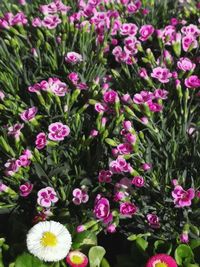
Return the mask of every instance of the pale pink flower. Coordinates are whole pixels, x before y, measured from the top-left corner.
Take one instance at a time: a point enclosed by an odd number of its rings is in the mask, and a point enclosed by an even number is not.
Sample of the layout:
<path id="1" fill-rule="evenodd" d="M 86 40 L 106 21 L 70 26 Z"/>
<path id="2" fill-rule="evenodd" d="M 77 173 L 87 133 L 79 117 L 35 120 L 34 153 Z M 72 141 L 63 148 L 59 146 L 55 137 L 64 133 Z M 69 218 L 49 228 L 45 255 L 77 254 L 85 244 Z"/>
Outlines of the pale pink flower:
<path id="1" fill-rule="evenodd" d="M 75 190 L 74 188 L 72 195 L 73 193 L 73 198 L 72 200 L 75 205 L 80 205 L 82 203 L 87 203 L 89 199 L 89 194 L 88 196 L 87 191 L 81 188 L 80 190 L 80 188 L 76 188 Z"/>
<path id="2" fill-rule="evenodd" d="M 53 29 L 57 27 L 61 22 L 61 19 L 56 15 L 48 15 L 43 19 L 42 23 L 42 27 L 43 26 L 49 29 Z"/>
<path id="3" fill-rule="evenodd" d="M 55 123 L 50 124 L 48 128 L 49 132 L 48 136 L 50 140 L 56 141 L 60 141 L 64 140 L 64 138 L 68 136 L 70 132 L 70 130 L 68 126 L 63 124 L 59 122 L 55 122 Z"/>
<path id="4" fill-rule="evenodd" d="M 13 137 L 17 140 L 18 140 L 21 133 L 21 130 L 24 126 L 24 124 L 23 124 L 18 123 L 14 125 L 9 127 L 8 130 L 8 135 L 12 136 Z"/>
<path id="5" fill-rule="evenodd" d="M 113 173 L 119 173 L 126 172 L 130 172 L 131 168 L 129 163 L 127 163 L 125 159 L 120 156 L 114 161 L 111 161 L 109 165 L 110 171 Z"/>
<path id="6" fill-rule="evenodd" d="M 35 27 L 41 27 L 42 25 L 42 20 L 38 17 L 34 18 L 33 18 L 32 22 L 32 26 Z"/>
<path id="7" fill-rule="evenodd" d="M 169 70 L 170 69 L 160 67 L 156 67 L 155 69 L 154 67 L 152 74 L 151 72 L 151 77 L 158 79 L 161 83 L 168 83 L 170 78 L 172 77 L 172 75 Z"/>
<path id="8" fill-rule="evenodd" d="M 11 176 L 15 174 L 17 172 L 18 172 L 20 166 L 17 164 L 17 160 L 15 159 L 9 159 L 5 164 L 4 166 L 6 167 L 5 173 L 6 175 Z"/>
<path id="9" fill-rule="evenodd" d="M 26 121 L 30 121 L 35 118 L 36 113 L 37 115 L 38 109 L 38 108 L 34 106 L 26 110 L 20 114 L 21 119 L 26 122 Z"/>
<path id="10" fill-rule="evenodd" d="M 190 71 L 195 69 L 196 65 L 197 64 L 193 63 L 192 62 L 189 58 L 185 57 L 182 57 L 182 59 L 181 57 L 177 63 L 178 68 L 181 70 L 186 71 Z"/>
<path id="11" fill-rule="evenodd" d="M 0 194 L 2 192 L 6 192 L 8 189 L 8 187 L 4 184 L 0 182 Z"/>
<path id="12" fill-rule="evenodd" d="M 76 64 L 82 61 L 83 61 L 82 55 L 79 54 L 75 52 L 68 52 L 65 57 L 65 61 L 68 63 Z"/>
<path id="13" fill-rule="evenodd" d="M 136 35 L 138 28 L 136 24 L 130 23 L 125 23 L 121 25 L 120 30 L 120 34 L 123 35 L 132 35 L 132 36 Z"/>
<path id="14" fill-rule="evenodd" d="M 0 100 L 3 101 L 5 97 L 5 96 L 4 92 L 0 90 Z"/>
<path id="15" fill-rule="evenodd" d="M 183 232 L 180 236 L 180 239 L 181 243 L 187 243 L 185 244 L 189 243 L 189 237 L 187 232 Z"/>
<path id="16" fill-rule="evenodd" d="M 44 188 L 38 191 L 37 196 L 38 196 L 37 201 L 38 205 L 40 205 L 42 207 L 49 208 L 52 204 L 57 202 L 58 200 L 57 194 L 56 194 L 55 190 L 51 187 L 47 187 L 45 188 Z"/>

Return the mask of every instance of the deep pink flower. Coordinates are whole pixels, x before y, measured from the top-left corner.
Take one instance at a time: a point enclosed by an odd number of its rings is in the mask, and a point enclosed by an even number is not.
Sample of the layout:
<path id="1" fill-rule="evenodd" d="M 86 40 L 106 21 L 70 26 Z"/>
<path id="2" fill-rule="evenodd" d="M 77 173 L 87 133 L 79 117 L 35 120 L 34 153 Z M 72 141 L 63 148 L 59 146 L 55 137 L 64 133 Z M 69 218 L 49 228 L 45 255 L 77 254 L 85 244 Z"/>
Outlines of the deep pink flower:
<path id="1" fill-rule="evenodd" d="M 189 58 L 185 57 L 182 57 L 182 59 L 181 57 L 177 63 L 178 68 L 184 71 L 190 71 L 195 69 L 196 65 L 197 64 L 192 63 L 192 62 Z"/>
<path id="2" fill-rule="evenodd" d="M 75 205 L 80 205 L 82 203 L 87 203 L 89 199 L 89 195 L 88 195 L 86 190 L 78 188 L 76 188 L 75 190 L 74 188 L 72 195 L 73 193 L 73 198 L 72 200 Z"/>
<path id="3" fill-rule="evenodd" d="M 48 128 L 49 132 L 48 136 L 50 140 L 56 141 L 60 141 L 64 140 L 64 138 L 68 136 L 70 132 L 70 130 L 68 126 L 63 124 L 59 122 L 55 122 L 55 123 L 50 124 Z"/>
<path id="4" fill-rule="evenodd" d="M 172 77 L 172 75 L 168 69 L 167 68 L 157 67 L 155 68 L 154 68 L 152 73 L 151 74 L 152 77 L 157 79 L 162 83 L 168 83 L 170 78 Z"/>
<path id="5" fill-rule="evenodd" d="M 108 170 L 101 170 L 99 173 L 98 179 L 100 183 L 101 182 L 109 183 L 113 180 L 111 178 L 112 176 L 112 172 Z"/>
<path id="6" fill-rule="evenodd" d="M 152 168 L 152 164 L 148 163 L 143 163 L 141 166 L 141 168 L 145 171 L 147 171 L 151 169 Z"/>
<path id="7" fill-rule="evenodd" d="M 135 135 L 131 133 L 127 133 L 126 135 L 125 133 L 125 137 L 126 141 L 133 145 L 135 144 L 137 139 L 136 135 Z M 130 153 L 132 150 L 131 148 L 131 150 Z"/>
<path id="8" fill-rule="evenodd" d="M 195 196 L 195 190 L 193 188 L 187 189 L 189 190 L 184 190 L 180 185 L 176 185 L 172 193 L 172 197 L 174 198 L 174 204 L 178 207 L 184 207 L 191 206 L 191 202 L 192 200 Z"/>
<path id="9" fill-rule="evenodd" d="M 56 15 L 48 15 L 43 19 L 42 23 L 42 27 L 43 26 L 49 29 L 53 29 L 57 27 L 61 22 L 61 19 Z"/>
<path id="10" fill-rule="evenodd" d="M 163 106 L 157 103 L 155 103 L 151 101 L 150 101 L 147 103 L 150 110 L 150 111 L 155 112 L 160 112 L 163 108 Z"/>
<path id="11" fill-rule="evenodd" d="M 130 154 L 133 150 L 131 144 L 127 143 L 121 143 L 123 144 L 119 144 L 117 147 L 117 151 L 118 149 L 119 154 L 123 155 Z"/>
<path id="12" fill-rule="evenodd" d="M 159 217 L 157 215 L 153 214 L 147 214 L 147 219 L 148 223 L 152 229 L 153 228 L 156 229 L 160 228 L 160 224 Z"/>
<path id="13" fill-rule="evenodd" d="M 190 49 L 196 48 L 198 47 L 198 43 L 194 36 L 190 35 L 186 35 L 188 36 L 184 36 L 182 39 L 182 46 L 184 51 L 186 52 Z"/>
<path id="14" fill-rule="evenodd" d="M 40 150 L 41 149 L 43 149 L 46 145 L 47 144 L 46 135 L 44 132 L 39 133 L 36 137 L 36 141 L 35 142 L 36 148 Z"/>
<path id="15" fill-rule="evenodd" d="M 19 189 L 20 191 L 20 196 L 24 197 L 28 196 L 31 192 L 33 188 L 33 184 L 32 184 L 28 182 L 27 182 L 24 184 L 20 185 Z"/>
<path id="16" fill-rule="evenodd" d="M 26 122 L 26 121 L 30 121 L 35 118 L 36 113 L 37 115 L 38 109 L 38 108 L 34 106 L 26 110 L 20 114 L 21 119 Z"/>
<path id="17" fill-rule="evenodd" d="M 77 73 L 73 72 L 69 73 L 71 74 L 67 74 L 69 75 L 67 76 L 70 81 L 75 85 L 78 83 L 79 79 L 79 77 Z"/>
<path id="18" fill-rule="evenodd" d="M 168 96 L 169 92 L 163 89 L 156 89 L 154 92 L 154 97 L 157 99 L 164 99 L 162 100 L 167 99 L 167 94 Z"/>
<path id="19" fill-rule="evenodd" d="M 123 35 L 132 35 L 132 36 L 136 35 L 138 28 L 136 24 L 130 23 L 125 23 L 121 25 L 120 30 L 120 34 Z"/>
<path id="20" fill-rule="evenodd" d="M 181 243 L 189 243 L 189 237 L 187 232 L 183 232 L 180 236 L 180 239 Z"/>
<path id="21" fill-rule="evenodd" d="M 116 226 L 114 224 L 110 224 L 106 229 L 108 233 L 115 233 L 116 231 Z"/>
<path id="22" fill-rule="evenodd" d="M 108 106 L 106 104 L 102 103 L 96 103 L 95 105 L 95 109 L 98 113 L 107 111 L 108 110 Z"/>
<path id="23" fill-rule="evenodd" d="M 139 34 L 140 32 L 140 37 L 138 38 L 142 41 L 146 41 L 154 32 L 154 27 L 151 25 L 143 25 L 140 29 Z"/>
<path id="24" fill-rule="evenodd" d="M 152 92 L 144 91 L 139 92 L 141 93 L 136 93 L 133 98 L 133 102 L 136 104 L 143 104 L 153 99 L 154 99 L 154 94 Z"/>
<path id="25" fill-rule="evenodd" d="M 116 92 L 113 90 L 108 90 L 110 91 L 106 91 L 103 95 L 103 98 L 106 103 L 113 104 L 119 100 L 119 98 L 117 92 Z"/>
<path id="26" fill-rule="evenodd" d="M 26 155 L 21 155 L 17 161 L 18 166 L 21 167 L 25 167 L 29 166 L 31 162 L 28 156 Z"/>
<path id="27" fill-rule="evenodd" d="M 111 172 L 116 173 L 126 172 L 130 172 L 131 168 L 130 169 L 130 164 L 127 163 L 125 159 L 120 156 L 114 161 L 110 162 L 109 167 L 111 171 Z"/>
<path id="28" fill-rule="evenodd" d="M 165 266 L 166 264 L 166 267 L 178 267 L 178 265 L 177 265 L 175 260 L 170 256 L 166 254 L 159 254 L 152 256 L 148 261 L 146 265 L 146 267 L 155 267 L 157 263 L 158 264 L 161 263 Z"/>
<path id="29" fill-rule="evenodd" d="M 137 187 L 143 187 L 145 182 L 143 177 L 141 176 L 135 176 L 132 180 L 132 184 L 136 186 Z"/>
<path id="30" fill-rule="evenodd" d="M 100 196 L 102 195 L 97 195 L 95 202 L 94 213 L 95 217 L 100 220 L 104 222 L 102 223 L 108 224 L 112 219 L 112 215 L 110 211 L 110 205 L 109 200 L 103 197 Z"/>
<path id="31" fill-rule="evenodd" d="M 53 204 L 51 203 L 56 203 L 58 200 L 58 198 L 54 189 L 50 187 L 45 187 L 47 188 L 44 188 L 38 191 L 37 196 L 38 196 L 37 201 L 38 205 L 40 205 L 42 207 L 48 208 Z"/>
<path id="32" fill-rule="evenodd" d="M 83 61 L 83 59 L 81 55 L 75 52 L 68 52 L 65 57 L 65 61 L 68 63 L 76 64 L 82 61 Z"/>
<path id="33" fill-rule="evenodd" d="M 189 88 L 196 88 L 200 87 L 200 80 L 198 76 L 197 75 L 193 75 L 185 79 L 185 86 Z"/>
<path id="34" fill-rule="evenodd" d="M 35 27 L 41 27 L 42 25 L 42 20 L 38 17 L 34 18 L 33 18 L 32 22 L 32 26 Z"/>
<path id="35" fill-rule="evenodd" d="M 132 215 L 134 215 L 136 213 L 137 209 L 137 207 L 135 206 L 136 205 L 130 202 L 123 202 L 125 203 L 121 203 L 120 206 L 120 214 L 123 216 L 128 217 L 132 217 Z"/>
<path id="36" fill-rule="evenodd" d="M 88 260 L 87 256 L 79 251 L 71 251 L 67 256 L 66 260 L 67 264 L 71 267 L 84 267 L 88 266 Z"/>

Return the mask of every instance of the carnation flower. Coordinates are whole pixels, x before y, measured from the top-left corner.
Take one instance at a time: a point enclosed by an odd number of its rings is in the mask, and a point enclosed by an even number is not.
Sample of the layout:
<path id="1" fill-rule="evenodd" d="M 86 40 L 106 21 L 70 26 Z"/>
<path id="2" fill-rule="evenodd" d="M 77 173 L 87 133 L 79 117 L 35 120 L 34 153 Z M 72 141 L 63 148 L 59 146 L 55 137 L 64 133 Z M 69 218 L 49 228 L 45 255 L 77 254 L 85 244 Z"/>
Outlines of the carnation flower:
<path id="1" fill-rule="evenodd" d="M 64 140 L 64 138 L 68 136 L 70 132 L 70 130 L 68 126 L 63 124 L 59 122 L 55 122 L 55 123 L 50 124 L 48 128 L 49 132 L 48 136 L 50 140 L 56 141 L 60 141 Z"/>
<path id="2" fill-rule="evenodd" d="M 20 196 L 24 197 L 28 196 L 31 192 L 33 188 L 33 184 L 27 182 L 24 184 L 20 185 L 19 189 L 20 191 Z"/>
<path id="3" fill-rule="evenodd" d="M 178 267 L 175 260 L 170 256 L 166 254 L 158 254 L 156 255 L 151 257 L 148 262 L 147 261 L 146 267 Z"/>
<path id="4" fill-rule="evenodd" d="M 34 106 L 30 108 L 21 113 L 20 116 L 23 121 L 30 121 L 35 118 L 36 113 L 37 115 L 38 109 L 38 108 Z"/>
<path id="5" fill-rule="evenodd" d="M 185 86 L 189 88 L 196 88 L 200 87 L 200 80 L 197 75 L 193 75 L 185 79 Z"/>
<path id="6" fill-rule="evenodd" d="M 40 222 L 38 223 L 29 230 L 26 241 L 29 252 L 33 254 L 33 255 L 46 262 L 56 262 L 61 260 L 65 258 L 69 252 L 69 251 L 71 247 L 72 240 L 71 236 L 69 232 L 63 225 L 58 222 L 52 221 L 46 221 L 44 222 Z"/>
<path id="7" fill-rule="evenodd" d="M 69 264 L 70 267 L 86 267 L 88 264 L 88 260 L 87 256 L 79 251 L 71 251 L 67 256 L 66 260 L 67 264 Z"/>
<path id="8" fill-rule="evenodd" d="M 47 15 L 42 22 L 42 25 L 47 28 L 49 29 L 53 29 L 57 27 L 57 25 L 61 23 L 61 19 L 56 15 Z"/>
<path id="9" fill-rule="evenodd" d="M 190 206 L 191 204 L 192 199 L 195 197 L 195 190 L 193 188 L 187 189 L 189 190 L 184 190 L 180 185 L 176 185 L 172 193 L 172 197 L 174 198 L 174 203 L 177 207 L 181 207 Z"/>
<path id="10" fill-rule="evenodd" d="M 51 203 L 55 203 L 59 200 L 58 199 L 57 195 L 54 189 L 50 187 L 45 187 L 47 188 L 44 188 L 38 191 L 38 197 L 37 201 L 38 205 L 41 205 L 39 206 L 48 208 L 53 204 Z"/>
<path id="11" fill-rule="evenodd" d="M 75 64 L 82 61 L 83 59 L 81 55 L 75 52 L 68 52 L 66 56 L 65 57 L 65 61 L 69 63 Z"/>
<path id="12" fill-rule="evenodd" d="M 36 141 L 35 142 L 36 148 L 40 150 L 41 149 L 43 149 L 46 145 L 47 144 L 46 135 L 44 132 L 39 133 L 36 137 Z"/>
<path id="13" fill-rule="evenodd" d="M 94 214 L 96 218 L 102 221 L 106 224 L 110 222 L 112 219 L 112 215 L 110 211 L 110 205 L 109 200 L 103 197 L 100 196 L 102 195 L 97 195 L 96 199 L 95 200 Z"/>
<path id="14" fill-rule="evenodd" d="M 132 215 L 134 215 L 136 213 L 137 209 L 137 207 L 135 206 L 136 205 L 130 202 L 123 202 L 125 203 L 121 203 L 120 206 L 120 214 L 125 217 L 132 217 Z"/>
<path id="15" fill-rule="evenodd" d="M 162 83 L 167 83 L 169 82 L 169 78 L 173 77 L 172 76 L 172 75 L 168 69 L 167 68 L 157 67 L 155 68 L 154 68 L 152 73 L 151 74 L 152 77 L 157 79 Z"/>

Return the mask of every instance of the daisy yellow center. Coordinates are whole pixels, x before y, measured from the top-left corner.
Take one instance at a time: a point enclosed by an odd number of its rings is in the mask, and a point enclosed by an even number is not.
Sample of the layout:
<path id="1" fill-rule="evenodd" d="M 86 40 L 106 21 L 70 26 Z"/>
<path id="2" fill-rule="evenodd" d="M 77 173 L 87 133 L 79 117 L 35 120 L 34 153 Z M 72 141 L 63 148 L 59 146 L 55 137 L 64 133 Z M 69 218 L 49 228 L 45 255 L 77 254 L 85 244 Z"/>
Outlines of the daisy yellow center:
<path id="1" fill-rule="evenodd" d="M 155 267 L 167 267 L 169 266 L 165 263 L 161 262 L 157 263 L 156 262 Z"/>
<path id="2" fill-rule="evenodd" d="M 83 258 L 81 256 L 77 255 L 73 255 L 71 259 L 71 261 L 75 264 L 79 264 L 83 263 Z"/>
<path id="3" fill-rule="evenodd" d="M 46 247 L 48 246 L 52 247 L 56 246 L 58 242 L 57 238 L 53 233 L 49 232 L 44 232 L 41 239 L 41 244 Z"/>

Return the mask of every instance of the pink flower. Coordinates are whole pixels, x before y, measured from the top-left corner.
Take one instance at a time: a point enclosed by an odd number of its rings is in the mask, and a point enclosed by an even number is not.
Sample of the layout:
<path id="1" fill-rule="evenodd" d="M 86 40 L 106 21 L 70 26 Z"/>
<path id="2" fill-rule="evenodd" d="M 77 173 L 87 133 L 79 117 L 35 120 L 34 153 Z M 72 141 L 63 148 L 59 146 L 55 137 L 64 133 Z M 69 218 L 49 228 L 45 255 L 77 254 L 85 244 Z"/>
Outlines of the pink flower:
<path id="1" fill-rule="evenodd" d="M 11 23 L 13 24 L 11 25 L 23 25 L 27 24 L 28 21 L 24 13 L 22 12 L 20 12 L 16 14 L 13 18 Z"/>
<path id="2" fill-rule="evenodd" d="M 97 195 L 95 202 L 94 213 L 95 217 L 100 220 L 103 221 L 104 224 L 108 224 L 112 219 L 112 215 L 110 211 L 110 205 L 109 200 L 103 197 L 100 196 L 102 195 Z"/>
<path id="3" fill-rule="evenodd" d="M 160 228 L 160 226 L 159 217 L 157 215 L 153 214 L 147 214 L 147 219 L 148 223 L 151 227 L 152 228 L 156 229 Z"/>
<path id="4" fill-rule="evenodd" d="M 28 196 L 31 192 L 33 188 L 33 184 L 27 182 L 24 184 L 20 185 L 19 189 L 20 191 L 20 196 L 24 197 Z"/>
<path id="5" fill-rule="evenodd" d="M 35 27 L 41 27 L 42 25 L 42 20 L 38 17 L 37 17 L 33 19 L 32 22 L 32 26 Z"/>
<path id="6" fill-rule="evenodd" d="M 125 203 L 121 203 L 120 206 L 120 214 L 125 217 L 132 217 L 132 215 L 134 215 L 136 213 L 137 209 L 137 207 L 135 206 L 136 205 L 130 202 L 123 202 Z"/>
<path id="7" fill-rule="evenodd" d="M 154 92 L 154 97 L 157 99 L 163 99 L 163 100 L 167 99 L 167 94 L 168 96 L 169 92 L 163 89 L 156 89 Z"/>
<path id="8" fill-rule="evenodd" d="M 79 251 L 72 251 L 67 255 L 66 262 L 70 267 L 84 267 L 88 266 L 88 260 L 87 256 Z"/>
<path id="9" fill-rule="evenodd" d="M 45 187 L 47 188 L 44 188 L 38 191 L 37 197 L 38 195 L 37 201 L 38 205 L 40 205 L 42 207 L 48 208 L 53 204 L 51 203 L 56 203 L 58 200 L 58 198 L 54 189 L 50 187 Z"/>
<path id="10" fill-rule="evenodd" d="M 48 15 L 43 19 L 42 23 L 42 27 L 43 26 L 49 29 L 53 29 L 57 27 L 61 22 L 61 19 L 56 15 Z"/>
<path id="11" fill-rule="evenodd" d="M 189 243 L 189 237 L 187 232 L 183 232 L 180 236 L 180 239 L 181 243 Z"/>
<path id="12" fill-rule="evenodd" d="M 75 85 L 78 83 L 79 79 L 79 77 L 77 73 L 73 72 L 69 73 L 71 74 L 67 74 L 69 75 L 67 76 L 70 81 Z"/>
<path id="13" fill-rule="evenodd" d="M 116 192 L 113 199 L 115 200 L 113 201 L 120 202 L 118 201 L 123 201 L 128 194 L 128 193 L 120 191 L 118 192 Z"/>
<path id="14" fill-rule="evenodd" d="M 18 0 L 18 3 L 21 5 L 26 5 L 26 0 Z"/>
<path id="15" fill-rule="evenodd" d="M 123 155 L 130 154 L 133 150 L 131 144 L 127 143 L 121 143 L 123 144 L 119 144 L 117 147 L 117 151 L 118 149 L 119 154 Z"/>
<path id="16" fill-rule="evenodd" d="M 111 179 L 112 175 L 112 172 L 108 170 L 101 170 L 99 173 L 99 174 L 98 178 L 99 182 L 103 183 L 101 182 L 109 183 L 113 180 Z"/>
<path id="17" fill-rule="evenodd" d="M 151 25 L 143 25 L 140 30 L 140 32 L 139 30 L 140 35 L 139 39 L 142 41 L 146 41 L 154 32 L 154 27 Z"/>
<path id="18" fill-rule="evenodd" d="M 178 267 L 178 265 L 177 265 L 175 260 L 170 256 L 166 254 L 159 254 L 152 256 L 148 261 L 146 265 L 146 267 L 154 267 L 158 264 L 160 263 L 161 267 L 163 263 L 163 266 L 170 267 Z"/>
<path id="19" fill-rule="evenodd" d="M 3 91 L 0 90 L 0 100 L 3 101 L 5 97 L 5 93 L 4 95 Z"/>
<path id="20" fill-rule="evenodd" d="M 120 34 L 123 35 L 129 35 L 133 36 L 136 35 L 138 28 L 136 25 L 137 24 L 129 23 L 125 23 L 121 25 L 120 30 Z"/>
<path id="21" fill-rule="evenodd" d="M 28 156 L 26 155 L 21 155 L 17 161 L 18 166 L 21 167 L 26 167 L 30 165 L 31 163 L 31 162 Z"/>
<path id="22" fill-rule="evenodd" d="M 106 229 L 108 233 L 115 233 L 116 231 L 116 226 L 114 224 L 110 224 L 107 228 L 108 229 Z"/>
<path id="23" fill-rule="evenodd" d="M 57 95 L 60 96 L 65 96 L 65 95 L 67 92 L 68 88 L 66 84 L 67 83 L 62 82 L 58 79 L 56 79 L 51 87 L 51 91 Z"/>
<path id="24" fill-rule="evenodd" d="M 6 192 L 9 188 L 4 184 L 0 182 L 0 194 L 2 192 Z"/>
<path id="25" fill-rule="evenodd" d="M 147 171 L 151 169 L 152 168 L 152 164 L 148 163 L 143 163 L 141 166 L 141 168 L 145 171 Z"/>
<path id="26" fill-rule="evenodd" d="M 160 112 L 163 108 L 163 106 L 157 103 L 155 103 L 151 101 L 147 103 L 150 110 L 150 111 L 155 112 Z"/>
<path id="27" fill-rule="evenodd" d="M 120 157 L 118 157 L 117 160 L 110 162 L 109 167 L 111 171 L 111 172 L 116 173 L 126 172 L 130 172 L 131 169 L 130 164 L 128 164 L 124 158 Z"/>
<path id="28" fill-rule="evenodd" d="M 86 190 L 77 188 L 73 190 L 73 194 L 72 192 L 74 198 L 72 200 L 75 205 L 80 205 L 82 203 L 87 203 L 89 199 L 89 195 L 87 194 Z"/>
<path id="29" fill-rule="evenodd" d="M 46 145 L 47 144 L 46 135 L 44 132 L 39 133 L 36 137 L 36 141 L 35 142 L 36 148 L 40 150 L 41 149 L 43 149 Z"/>
<path id="30" fill-rule="evenodd" d="M 181 57 L 177 63 L 178 68 L 184 71 L 190 71 L 195 69 L 196 65 L 197 64 L 192 63 L 192 62 L 189 58 L 183 57 L 182 58 Z"/>
<path id="31" fill-rule="evenodd" d="M 184 51 L 186 52 L 190 49 L 197 48 L 198 44 L 198 43 L 194 36 L 190 35 L 186 35 L 188 36 L 184 36 L 182 39 L 182 46 Z"/>
<path id="32" fill-rule="evenodd" d="M 24 124 L 22 124 L 18 123 L 14 125 L 9 127 L 8 130 L 8 135 L 12 136 L 17 140 L 18 140 L 21 133 L 21 130 L 24 126 Z"/>
<path id="33" fill-rule="evenodd" d="M 96 103 L 95 105 L 95 109 L 98 113 L 107 111 L 108 108 L 106 104 L 102 103 Z"/>
<path id="34" fill-rule="evenodd" d="M 9 176 L 11 176 L 15 174 L 19 169 L 19 165 L 17 164 L 17 160 L 15 159 L 9 159 L 5 164 L 4 166 L 6 167 L 5 174 Z"/>
<path id="35" fill-rule="evenodd" d="M 145 182 L 143 177 L 141 176 L 135 176 L 132 180 L 132 184 L 136 186 L 137 187 L 143 187 Z"/>
<path id="36" fill-rule="evenodd" d="M 137 139 L 136 135 L 135 135 L 131 133 L 127 133 L 126 135 L 125 133 L 125 138 L 128 143 L 129 141 L 129 143 L 134 145 L 135 144 Z M 130 153 L 132 150 L 131 148 L 131 150 Z"/>
<path id="37" fill-rule="evenodd" d="M 191 202 L 192 200 L 195 196 L 195 190 L 193 188 L 187 189 L 189 190 L 184 190 L 180 185 L 176 185 L 172 193 L 172 197 L 174 198 L 174 203 L 176 206 L 177 207 L 184 207 L 191 206 Z"/>
<path id="38" fill-rule="evenodd" d="M 70 130 L 68 126 L 63 124 L 59 122 L 57 122 L 50 124 L 48 128 L 49 132 L 48 137 L 50 140 L 56 141 L 60 141 L 64 140 L 65 137 L 69 135 L 70 131 Z"/>
<path id="39" fill-rule="evenodd" d="M 81 55 L 75 52 L 68 52 L 65 57 L 65 61 L 68 63 L 76 64 L 82 61 L 83 61 L 83 59 Z"/>
<path id="40" fill-rule="evenodd" d="M 167 83 L 169 82 L 169 78 L 173 77 L 172 76 L 172 75 L 168 69 L 167 68 L 157 67 L 155 68 L 154 68 L 152 73 L 151 74 L 152 77 L 157 79 L 162 83 Z"/>
<path id="41" fill-rule="evenodd" d="M 124 129 L 127 131 L 131 131 L 133 128 L 132 129 L 132 125 L 131 121 L 124 121 L 123 124 Z"/>
<path id="42" fill-rule="evenodd" d="M 191 88 L 196 88 L 200 87 L 200 80 L 198 76 L 194 75 L 191 76 L 185 79 L 185 83 L 184 81 L 186 87 Z"/>
<path id="43" fill-rule="evenodd" d="M 21 113 L 20 116 L 23 121 L 30 121 L 35 118 L 36 113 L 37 115 L 38 109 L 38 108 L 34 106 L 30 108 Z"/>
<path id="44" fill-rule="evenodd" d="M 147 102 L 153 99 L 154 99 L 154 94 L 152 92 L 144 91 L 139 92 L 141 93 L 136 93 L 133 98 L 133 102 L 136 104 L 140 104 L 139 105 Z"/>
<path id="45" fill-rule="evenodd" d="M 113 104 L 118 101 L 119 101 L 118 95 L 117 92 L 116 92 L 113 90 L 108 90 L 110 91 L 106 91 L 103 95 L 103 98 L 106 103 Z"/>

